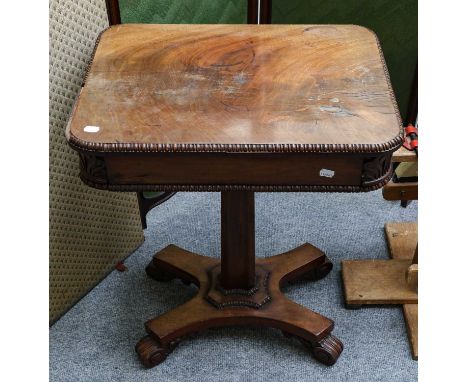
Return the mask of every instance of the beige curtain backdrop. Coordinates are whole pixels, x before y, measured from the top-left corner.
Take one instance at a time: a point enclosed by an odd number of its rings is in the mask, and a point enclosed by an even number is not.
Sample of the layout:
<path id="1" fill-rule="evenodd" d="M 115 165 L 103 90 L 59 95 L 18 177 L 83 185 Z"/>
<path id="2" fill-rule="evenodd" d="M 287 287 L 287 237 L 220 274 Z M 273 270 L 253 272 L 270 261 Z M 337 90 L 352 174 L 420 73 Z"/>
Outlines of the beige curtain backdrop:
<path id="1" fill-rule="evenodd" d="M 50 36 L 49 69 L 49 210 L 50 247 L 49 272 L 49 319 L 52 324 L 56 320 L 104 277 L 114 266 L 116 262 L 124 258 L 139 246 L 144 239 L 140 220 L 136 194 L 114 193 L 92 189 L 84 185 L 78 177 L 79 170 L 77 154 L 69 148 L 65 140 L 64 131 L 72 106 L 81 86 L 98 34 L 108 26 L 107 12 L 104 0 L 50 0 L 49 5 Z"/>

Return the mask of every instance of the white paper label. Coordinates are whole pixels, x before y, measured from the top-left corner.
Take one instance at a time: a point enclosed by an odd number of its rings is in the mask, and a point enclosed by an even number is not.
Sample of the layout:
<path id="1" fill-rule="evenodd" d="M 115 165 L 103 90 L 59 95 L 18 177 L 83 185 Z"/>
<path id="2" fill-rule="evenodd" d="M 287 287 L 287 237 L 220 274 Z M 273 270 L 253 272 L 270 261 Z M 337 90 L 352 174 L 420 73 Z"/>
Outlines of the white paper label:
<path id="1" fill-rule="evenodd" d="M 100 127 L 96 126 L 85 126 L 83 130 L 85 131 L 83 132 L 94 133 L 95 133 L 99 131 L 100 129 Z"/>
<path id="2" fill-rule="evenodd" d="M 319 176 L 331 178 L 334 176 L 335 172 L 331 170 L 327 169 L 321 169 L 319 174 L 321 175 Z"/>

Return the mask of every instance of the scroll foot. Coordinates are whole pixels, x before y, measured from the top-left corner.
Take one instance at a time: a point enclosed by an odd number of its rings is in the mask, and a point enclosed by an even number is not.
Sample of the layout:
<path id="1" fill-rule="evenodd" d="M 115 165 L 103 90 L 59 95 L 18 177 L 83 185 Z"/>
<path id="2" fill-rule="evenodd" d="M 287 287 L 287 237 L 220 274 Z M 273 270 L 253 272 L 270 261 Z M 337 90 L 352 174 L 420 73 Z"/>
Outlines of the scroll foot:
<path id="1" fill-rule="evenodd" d="M 145 336 L 136 344 L 135 349 L 143 365 L 147 368 L 151 368 L 161 363 L 166 359 L 168 354 L 173 350 L 168 347 L 165 347 L 151 337 L 149 336 Z"/>
<path id="2" fill-rule="evenodd" d="M 332 365 L 336 362 L 340 355 L 343 349 L 343 344 L 339 339 L 332 335 L 329 335 L 317 343 L 312 344 L 312 353 L 315 359 L 324 364 L 328 366 Z"/>

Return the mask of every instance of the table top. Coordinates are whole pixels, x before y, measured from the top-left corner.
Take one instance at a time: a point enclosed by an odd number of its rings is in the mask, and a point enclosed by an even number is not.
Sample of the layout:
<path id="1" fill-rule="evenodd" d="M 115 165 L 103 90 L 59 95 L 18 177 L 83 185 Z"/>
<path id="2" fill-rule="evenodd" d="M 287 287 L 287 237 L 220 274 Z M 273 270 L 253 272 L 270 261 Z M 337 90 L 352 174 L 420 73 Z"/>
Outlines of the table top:
<path id="1" fill-rule="evenodd" d="M 107 152 L 145 151 L 152 152 L 358 152 L 378 152 L 395 150 L 402 142 L 401 121 L 378 40 L 373 32 L 363 27 L 352 25 L 155 25 L 126 24 L 111 27 L 101 35 L 83 88 L 75 104 L 67 130 L 67 139 L 77 149 Z"/>

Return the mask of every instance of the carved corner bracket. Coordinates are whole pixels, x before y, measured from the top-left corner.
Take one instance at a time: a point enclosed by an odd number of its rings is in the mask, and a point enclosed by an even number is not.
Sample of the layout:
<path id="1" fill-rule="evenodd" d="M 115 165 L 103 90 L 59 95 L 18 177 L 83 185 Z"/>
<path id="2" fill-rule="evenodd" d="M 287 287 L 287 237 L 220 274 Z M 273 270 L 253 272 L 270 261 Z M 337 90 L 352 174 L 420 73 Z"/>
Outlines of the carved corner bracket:
<path id="1" fill-rule="evenodd" d="M 108 184 L 106 163 L 105 162 L 104 157 L 97 155 L 93 153 L 83 152 L 79 152 L 80 164 L 80 177 L 84 183 L 93 187 L 101 189 L 107 189 Z"/>
<path id="2" fill-rule="evenodd" d="M 390 179 L 392 175 L 392 170 L 391 163 L 392 153 L 387 154 L 375 157 L 365 158 L 363 162 L 362 175 L 362 187 L 378 189 L 387 183 Z"/>

